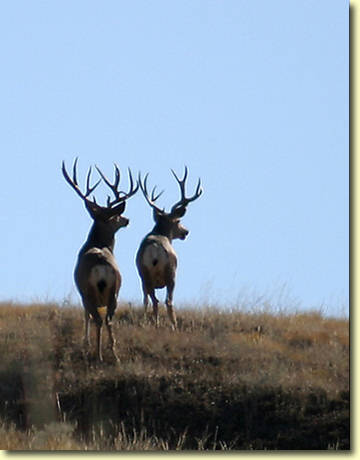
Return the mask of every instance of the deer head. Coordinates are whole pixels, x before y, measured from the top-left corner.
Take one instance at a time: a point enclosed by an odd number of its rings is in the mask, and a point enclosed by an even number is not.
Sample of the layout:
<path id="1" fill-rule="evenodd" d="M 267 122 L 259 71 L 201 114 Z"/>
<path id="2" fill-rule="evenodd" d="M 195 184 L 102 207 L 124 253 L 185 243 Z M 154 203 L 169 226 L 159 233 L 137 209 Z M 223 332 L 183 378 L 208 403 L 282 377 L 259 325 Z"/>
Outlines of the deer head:
<path id="1" fill-rule="evenodd" d="M 155 202 L 163 192 L 163 191 L 156 195 L 156 185 L 149 196 L 147 186 L 148 174 L 145 175 L 144 181 L 143 182 L 139 173 L 139 184 L 146 200 L 153 209 L 153 216 L 156 224 L 152 232 L 166 236 L 171 240 L 174 239 L 185 239 L 189 232 L 180 222 L 180 219 L 185 215 L 188 204 L 201 196 L 202 192 L 200 178 L 199 180 L 194 195 L 190 197 L 185 197 L 185 185 L 188 174 L 188 170 L 185 165 L 185 171 L 183 179 L 179 179 L 175 172 L 171 170 L 175 178 L 179 185 L 181 195 L 180 200 L 173 205 L 169 213 L 165 212 L 165 210 L 158 207 Z"/>
<path id="2" fill-rule="evenodd" d="M 138 183 L 134 188 L 134 182 L 129 168 L 129 177 L 130 187 L 127 193 L 118 190 L 120 179 L 120 172 L 118 167 L 115 163 L 115 179 L 113 185 L 96 165 L 96 168 L 102 179 L 112 191 L 115 197 L 112 201 L 109 195 L 106 206 L 100 206 L 94 197 L 92 201 L 89 198 L 90 194 L 94 191 L 101 181 L 100 178 L 92 187 L 90 184 L 92 168 L 89 168 L 86 181 L 86 190 L 84 193 L 80 190 L 77 179 L 77 164 L 78 158 L 76 158 L 73 165 L 73 175 L 72 179 L 67 172 L 64 161 L 62 163 L 62 171 L 65 179 L 85 203 L 85 206 L 92 218 L 103 231 L 107 231 L 111 233 L 115 233 L 120 228 L 128 225 L 129 219 L 122 216 L 126 205 L 126 200 L 136 193 L 138 189 Z"/>

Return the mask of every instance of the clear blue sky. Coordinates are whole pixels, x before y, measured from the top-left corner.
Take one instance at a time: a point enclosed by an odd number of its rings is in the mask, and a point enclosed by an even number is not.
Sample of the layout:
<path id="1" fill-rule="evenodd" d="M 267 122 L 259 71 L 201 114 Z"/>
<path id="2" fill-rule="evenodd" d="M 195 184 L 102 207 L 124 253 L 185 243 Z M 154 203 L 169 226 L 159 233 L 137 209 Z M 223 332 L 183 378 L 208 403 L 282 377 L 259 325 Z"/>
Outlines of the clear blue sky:
<path id="1" fill-rule="evenodd" d="M 168 208 L 178 197 L 178 189 L 169 168 L 182 173 L 185 163 L 189 168 L 190 192 L 200 176 L 205 190 L 201 198 L 190 205 L 182 223 L 191 231 L 187 240 L 173 243 L 180 259 L 174 304 L 211 302 L 231 306 L 261 305 L 261 296 L 282 302 L 291 308 L 323 308 L 326 314 L 343 315 L 348 305 L 349 258 L 348 253 L 348 110 L 348 2 L 336 0 L 268 0 L 80 1 L 14 1 L 0 2 L 0 77 L 1 231 L 2 251 L 0 299 L 17 301 L 78 299 L 72 274 L 78 252 L 92 223 L 80 199 L 63 180 L 60 169 L 63 158 L 70 167 L 75 156 L 79 156 L 79 171 L 82 182 L 89 165 L 96 163 L 110 176 L 114 160 L 124 172 L 122 186 L 127 188 L 126 167 L 150 173 L 149 182 L 166 190 L 158 203 Z M 115 252 L 123 278 L 120 300 L 141 302 L 141 289 L 133 258 L 143 236 L 153 228 L 152 212 L 140 193 L 129 201 L 125 215 L 131 219 L 130 227 L 117 233 Z M 106 198 L 105 187 L 96 194 L 99 201 Z"/>

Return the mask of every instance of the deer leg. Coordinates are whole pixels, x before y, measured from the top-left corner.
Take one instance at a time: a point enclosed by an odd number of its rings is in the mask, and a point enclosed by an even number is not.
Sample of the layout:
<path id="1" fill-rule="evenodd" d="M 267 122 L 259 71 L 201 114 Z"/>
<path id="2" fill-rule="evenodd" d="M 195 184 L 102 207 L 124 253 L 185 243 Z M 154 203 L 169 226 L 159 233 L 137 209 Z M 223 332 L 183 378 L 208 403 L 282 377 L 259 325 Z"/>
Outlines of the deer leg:
<path id="1" fill-rule="evenodd" d="M 145 315 L 147 313 L 147 309 L 149 300 L 148 297 L 148 295 L 145 291 L 143 301 Z"/>
<path id="2" fill-rule="evenodd" d="M 157 327 L 159 326 L 158 309 L 158 299 L 156 298 L 154 289 L 152 289 L 149 293 L 150 297 L 152 301 L 153 307 L 153 311 L 155 323 L 156 328 Z"/>
<path id="3" fill-rule="evenodd" d="M 172 329 L 176 331 L 177 325 L 176 315 L 175 313 L 172 302 L 173 302 L 173 293 L 175 285 L 176 284 L 172 282 L 167 285 L 167 291 L 166 302 L 167 312 L 169 317 L 172 324 Z"/>
<path id="4" fill-rule="evenodd" d="M 146 315 L 149 301 L 148 296 L 148 291 L 146 286 L 144 282 L 142 284 L 143 293 L 143 297 L 144 313 L 146 317 Z"/>
<path id="5" fill-rule="evenodd" d="M 100 363 L 101 362 L 103 361 L 102 354 L 102 323 L 103 323 L 102 319 L 97 311 L 95 311 L 92 315 L 94 320 L 96 324 L 97 340 L 96 339 L 97 353 L 97 357 Z"/>
<path id="6" fill-rule="evenodd" d="M 99 362 L 101 362 L 103 361 L 101 345 L 102 339 L 102 325 L 97 323 L 96 325 L 97 331 L 97 355 Z"/>
<path id="7" fill-rule="evenodd" d="M 111 320 L 107 318 L 106 320 L 106 324 L 109 337 L 109 347 L 116 361 L 120 361 L 119 360 L 115 352 L 115 344 L 116 342 L 113 336 Z"/>
<path id="8" fill-rule="evenodd" d="M 90 344 L 89 326 L 89 322 L 90 318 L 89 314 L 85 308 L 84 312 L 85 324 L 84 342 L 84 346 L 88 349 Z"/>
<path id="9" fill-rule="evenodd" d="M 106 324 L 108 332 L 109 340 L 109 348 L 113 351 L 114 351 L 114 347 L 116 342 L 113 336 L 112 329 L 112 324 L 110 319 L 106 318 Z"/>
<path id="10" fill-rule="evenodd" d="M 112 328 L 112 317 L 113 313 L 111 313 L 106 316 L 106 323 L 109 339 L 109 347 L 116 361 L 118 361 L 119 360 L 115 352 L 114 346 L 115 348 L 116 341 L 113 335 Z M 114 313 L 116 306 L 116 297 L 113 303 L 112 308 L 110 306 L 109 310 Z"/>

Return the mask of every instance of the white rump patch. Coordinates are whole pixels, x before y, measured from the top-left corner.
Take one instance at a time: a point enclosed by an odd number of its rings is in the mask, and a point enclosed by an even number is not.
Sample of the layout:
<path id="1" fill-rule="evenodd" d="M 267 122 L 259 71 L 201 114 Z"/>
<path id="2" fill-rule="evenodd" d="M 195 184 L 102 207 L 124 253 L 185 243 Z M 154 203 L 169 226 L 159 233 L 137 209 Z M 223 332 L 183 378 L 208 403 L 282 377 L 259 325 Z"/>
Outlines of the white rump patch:
<path id="1" fill-rule="evenodd" d="M 153 286 L 156 288 L 161 288 L 165 286 L 165 272 L 169 263 L 169 257 L 167 252 L 162 245 L 157 243 L 153 243 L 145 248 L 142 259 L 142 264 L 147 270 L 151 278 Z"/>
<path id="2" fill-rule="evenodd" d="M 97 307 L 99 315 L 103 318 L 107 315 L 107 305 L 109 301 L 109 297 L 110 289 L 114 284 L 116 280 L 115 273 L 112 267 L 108 265 L 99 264 L 94 266 L 91 270 L 89 278 L 89 282 L 93 287 L 96 294 L 96 302 L 99 307 Z"/>
<path id="3" fill-rule="evenodd" d="M 112 267 L 108 265 L 95 265 L 91 270 L 89 280 L 90 284 L 97 288 L 98 282 L 102 281 L 106 281 L 106 286 L 109 286 L 115 283 L 115 275 L 114 271 Z"/>
<path id="4" fill-rule="evenodd" d="M 158 270 L 162 271 L 168 263 L 168 256 L 166 252 L 163 247 L 159 244 L 154 243 L 147 246 L 144 251 L 142 261 L 143 265 L 151 272 L 155 270 L 158 271 Z"/>

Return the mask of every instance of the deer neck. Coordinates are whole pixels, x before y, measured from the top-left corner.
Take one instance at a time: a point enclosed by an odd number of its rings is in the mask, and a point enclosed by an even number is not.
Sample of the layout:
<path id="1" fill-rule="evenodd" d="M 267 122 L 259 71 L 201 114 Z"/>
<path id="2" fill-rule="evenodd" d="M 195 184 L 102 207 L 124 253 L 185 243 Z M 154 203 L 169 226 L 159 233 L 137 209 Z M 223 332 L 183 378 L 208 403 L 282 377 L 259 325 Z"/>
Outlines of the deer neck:
<path id="1" fill-rule="evenodd" d="M 87 240 L 82 249 L 83 252 L 93 247 L 96 247 L 100 249 L 107 248 L 113 253 L 115 242 L 114 232 L 103 230 L 105 229 L 100 227 L 95 221 L 89 233 Z"/>
<path id="2" fill-rule="evenodd" d="M 151 233 L 153 235 L 161 236 L 166 237 L 169 241 L 171 245 L 173 238 L 173 237 L 171 229 L 166 227 L 167 226 L 161 225 L 157 223 L 154 227 Z"/>

